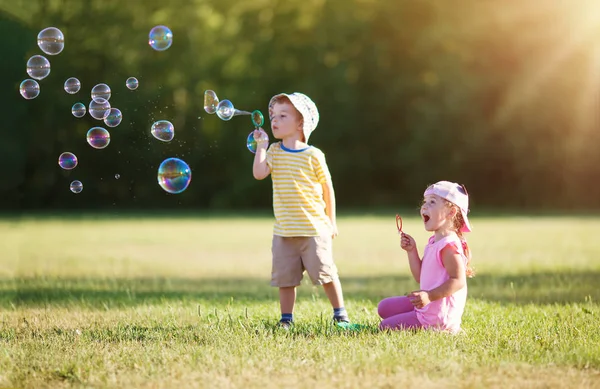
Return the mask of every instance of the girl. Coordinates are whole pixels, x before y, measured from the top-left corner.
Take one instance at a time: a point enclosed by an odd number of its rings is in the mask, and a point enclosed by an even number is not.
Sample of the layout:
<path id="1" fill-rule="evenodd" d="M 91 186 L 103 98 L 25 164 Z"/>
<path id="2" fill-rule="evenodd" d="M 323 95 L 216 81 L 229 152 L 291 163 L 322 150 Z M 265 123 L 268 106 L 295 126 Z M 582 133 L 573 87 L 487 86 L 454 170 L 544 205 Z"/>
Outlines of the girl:
<path id="1" fill-rule="evenodd" d="M 420 283 L 420 290 L 409 293 L 405 296 L 390 297 L 381 301 L 378 306 L 378 312 L 383 320 L 380 325 L 380 329 L 399 329 L 428 328 L 448 331 L 454 333 L 459 332 L 467 295 L 466 277 L 473 277 L 473 272 L 470 266 L 471 255 L 463 233 L 472 231 L 467 217 L 469 200 L 466 188 L 462 185 L 446 181 L 441 181 L 428 187 L 425 191 L 420 213 L 426 230 L 434 233 L 426 245 L 422 260 L 419 256 L 415 241 L 410 235 L 401 232 L 401 246 L 407 253 L 410 269 L 415 280 Z"/>

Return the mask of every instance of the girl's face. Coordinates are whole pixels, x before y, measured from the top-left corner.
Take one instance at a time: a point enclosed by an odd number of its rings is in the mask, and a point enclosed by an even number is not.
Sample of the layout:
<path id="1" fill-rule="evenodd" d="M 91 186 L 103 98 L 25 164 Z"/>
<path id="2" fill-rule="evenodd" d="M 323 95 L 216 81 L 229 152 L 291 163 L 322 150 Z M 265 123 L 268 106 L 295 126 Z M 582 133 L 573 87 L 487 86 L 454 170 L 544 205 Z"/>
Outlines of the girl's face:
<path id="1" fill-rule="evenodd" d="M 443 229 L 448 229 L 452 228 L 453 208 L 446 206 L 446 201 L 437 195 L 425 195 L 420 212 L 426 231 L 437 231 Z"/>
<path id="2" fill-rule="evenodd" d="M 269 110 L 270 121 L 273 134 L 276 139 L 282 139 L 300 137 L 297 139 L 302 139 L 302 134 L 303 136 L 301 121 L 298 113 L 293 105 L 287 102 L 285 103 L 275 103 Z"/>

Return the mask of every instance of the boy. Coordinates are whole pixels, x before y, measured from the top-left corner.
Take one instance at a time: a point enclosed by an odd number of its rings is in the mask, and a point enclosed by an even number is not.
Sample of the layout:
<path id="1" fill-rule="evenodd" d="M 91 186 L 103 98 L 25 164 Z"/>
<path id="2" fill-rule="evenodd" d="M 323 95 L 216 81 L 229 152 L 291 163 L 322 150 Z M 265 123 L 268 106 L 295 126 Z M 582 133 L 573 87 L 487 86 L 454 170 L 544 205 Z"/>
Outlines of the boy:
<path id="1" fill-rule="evenodd" d="M 271 174 L 273 186 L 273 206 L 276 219 L 272 244 L 272 272 L 271 285 L 279 288 L 281 315 L 280 326 L 288 329 L 293 322 L 293 311 L 296 298 L 296 286 L 300 285 L 305 269 L 315 285 L 322 285 L 334 311 L 333 318 L 336 323 L 349 323 L 348 315 L 344 307 L 342 289 L 332 255 L 332 240 L 337 234 L 335 210 L 335 198 L 330 174 L 322 151 L 307 144 L 310 135 L 315 129 L 319 120 L 319 113 L 313 101 L 305 95 L 297 92 L 290 94 L 277 94 L 269 102 L 269 114 L 273 136 L 281 141 L 268 146 L 269 138 L 262 128 L 254 132 L 257 148 L 253 165 L 253 176 L 260 181 Z"/>

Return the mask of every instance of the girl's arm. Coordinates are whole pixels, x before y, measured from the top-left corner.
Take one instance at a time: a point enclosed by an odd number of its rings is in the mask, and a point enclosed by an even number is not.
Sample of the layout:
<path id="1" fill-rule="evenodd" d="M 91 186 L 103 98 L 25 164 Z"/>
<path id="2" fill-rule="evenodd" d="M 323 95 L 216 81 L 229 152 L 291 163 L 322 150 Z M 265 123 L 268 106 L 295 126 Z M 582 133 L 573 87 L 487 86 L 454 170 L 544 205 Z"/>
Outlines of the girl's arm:
<path id="1" fill-rule="evenodd" d="M 416 282 L 420 284 L 421 263 L 422 265 L 421 259 L 420 259 L 414 238 L 411 236 L 403 232 L 401 235 L 401 246 L 407 253 L 409 264 L 410 269 L 413 276 Z"/>
<path id="2" fill-rule="evenodd" d="M 431 302 L 451 295 L 463 288 L 466 284 L 466 271 L 464 262 L 460 254 L 457 253 L 455 249 L 450 246 L 446 246 L 441 252 L 442 262 L 450 278 L 445 282 L 432 290 L 426 291 L 421 290 L 410 293 L 408 296 L 415 307 L 422 308 Z"/>
<path id="3" fill-rule="evenodd" d="M 466 271 L 463 259 L 460 254 L 457 253 L 455 249 L 450 246 L 446 246 L 441 252 L 442 261 L 445 268 L 448 273 L 450 278 L 440 286 L 429 291 L 430 300 L 433 301 L 449 296 L 461 289 L 466 285 Z"/>

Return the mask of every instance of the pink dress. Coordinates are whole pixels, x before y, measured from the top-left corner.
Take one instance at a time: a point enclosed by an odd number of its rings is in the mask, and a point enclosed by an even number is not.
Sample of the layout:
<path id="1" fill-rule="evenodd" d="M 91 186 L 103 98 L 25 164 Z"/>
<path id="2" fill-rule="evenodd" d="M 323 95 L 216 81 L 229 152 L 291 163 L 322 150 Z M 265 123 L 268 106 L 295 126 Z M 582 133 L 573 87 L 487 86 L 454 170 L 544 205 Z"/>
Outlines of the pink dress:
<path id="1" fill-rule="evenodd" d="M 463 288 L 455 292 L 453 295 L 431 302 L 423 308 L 415 308 L 417 318 L 423 327 L 427 327 L 454 332 L 460 331 L 461 321 L 465 306 L 467 294 L 467 288 L 466 284 Z M 452 234 L 436 242 L 433 235 L 429 240 L 424 250 L 421 267 L 420 280 L 420 290 L 430 290 L 439 286 L 448 280 L 449 276 L 443 264 L 441 256 L 441 251 L 448 246 L 452 246 L 463 259 L 466 268 L 467 261 L 460 238 L 456 235 Z"/>

